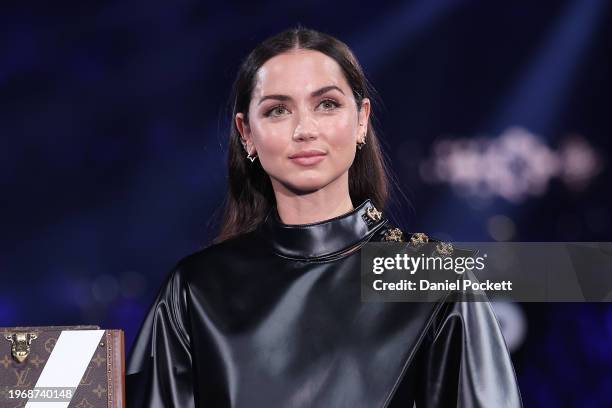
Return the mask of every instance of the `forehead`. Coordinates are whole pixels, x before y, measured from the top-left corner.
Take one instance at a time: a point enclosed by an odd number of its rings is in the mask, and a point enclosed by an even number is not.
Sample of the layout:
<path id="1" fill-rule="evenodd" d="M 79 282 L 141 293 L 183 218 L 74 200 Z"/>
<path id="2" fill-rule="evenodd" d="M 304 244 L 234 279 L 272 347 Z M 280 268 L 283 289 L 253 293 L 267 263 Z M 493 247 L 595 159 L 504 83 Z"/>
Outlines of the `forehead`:
<path id="1" fill-rule="evenodd" d="M 299 95 L 308 94 L 324 86 L 335 85 L 344 90 L 346 95 L 350 95 L 350 88 L 338 63 L 328 56 L 318 51 L 300 49 L 280 54 L 266 61 L 258 71 L 255 80 L 255 86 L 253 90 L 253 98 L 264 95 L 273 94 Z"/>

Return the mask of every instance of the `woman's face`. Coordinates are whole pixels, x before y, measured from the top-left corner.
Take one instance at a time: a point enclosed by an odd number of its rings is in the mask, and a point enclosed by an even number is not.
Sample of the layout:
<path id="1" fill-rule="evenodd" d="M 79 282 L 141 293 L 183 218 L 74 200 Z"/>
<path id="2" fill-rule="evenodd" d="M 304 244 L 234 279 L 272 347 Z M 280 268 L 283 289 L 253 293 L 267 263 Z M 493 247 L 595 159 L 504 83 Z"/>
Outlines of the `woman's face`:
<path id="1" fill-rule="evenodd" d="M 268 60 L 258 71 L 248 113 L 249 123 L 245 124 L 243 113 L 237 113 L 235 120 L 246 150 L 252 155 L 257 154 L 262 166 L 270 177 L 274 190 L 298 194 L 312 192 L 337 183 L 345 183 L 348 191 L 348 171 L 355 157 L 357 141 L 364 141 L 370 109 L 370 101 L 365 97 L 359 112 L 352 92 L 339 65 L 331 58 L 320 52 L 300 49 L 278 55 Z"/>

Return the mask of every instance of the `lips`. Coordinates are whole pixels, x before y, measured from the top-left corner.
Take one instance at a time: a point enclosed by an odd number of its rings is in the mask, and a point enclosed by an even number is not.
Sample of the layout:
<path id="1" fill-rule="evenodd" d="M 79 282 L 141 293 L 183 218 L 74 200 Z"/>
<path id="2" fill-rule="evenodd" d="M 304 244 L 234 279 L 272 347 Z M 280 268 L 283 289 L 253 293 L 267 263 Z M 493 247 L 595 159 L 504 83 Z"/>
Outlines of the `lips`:
<path id="1" fill-rule="evenodd" d="M 310 166 L 318 163 L 325 159 L 326 153 L 322 151 L 318 150 L 304 150 L 306 151 L 301 151 L 289 156 L 292 162 L 304 166 Z"/>
<path id="2" fill-rule="evenodd" d="M 326 154 L 325 152 L 318 150 L 305 150 L 296 153 L 288 157 L 291 159 L 305 157 L 322 156 Z"/>

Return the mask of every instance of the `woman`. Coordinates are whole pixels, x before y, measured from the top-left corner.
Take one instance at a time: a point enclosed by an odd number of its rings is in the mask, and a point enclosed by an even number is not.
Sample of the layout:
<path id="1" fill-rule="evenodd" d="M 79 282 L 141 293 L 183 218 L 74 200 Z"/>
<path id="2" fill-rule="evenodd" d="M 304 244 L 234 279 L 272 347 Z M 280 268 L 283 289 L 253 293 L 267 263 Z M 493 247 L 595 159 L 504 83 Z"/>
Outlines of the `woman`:
<path id="1" fill-rule="evenodd" d="M 361 303 L 359 266 L 361 246 L 370 241 L 402 240 L 401 230 L 392 227 L 381 212 L 387 200 L 387 179 L 380 148 L 370 121 L 371 104 L 364 74 L 347 46 L 331 36 L 299 27 L 265 40 L 245 60 L 237 76 L 229 146 L 229 186 L 222 229 L 214 245 L 181 260 L 160 292 L 143 325 L 132 352 L 127 375 L 127 407 L 331 407 L 460 406 L 515 407 L 521 404 L 512 364 L 489 303 Z"/>

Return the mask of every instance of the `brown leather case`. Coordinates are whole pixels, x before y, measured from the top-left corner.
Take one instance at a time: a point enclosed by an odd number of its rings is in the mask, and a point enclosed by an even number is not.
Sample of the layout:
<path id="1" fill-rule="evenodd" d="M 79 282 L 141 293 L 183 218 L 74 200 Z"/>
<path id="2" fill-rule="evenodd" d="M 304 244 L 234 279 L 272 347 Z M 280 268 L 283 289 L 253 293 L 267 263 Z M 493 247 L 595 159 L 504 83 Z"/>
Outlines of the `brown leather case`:
<path id="1" fill-rule="evenodd" d="M 26 390 L 33 389 L 39 378 L 60 334 L 64 330 L 99 330 L 99 326 L 76 326 L 1 327 L 0 332 L 2 336 L 0 340 L 0 408 L 25 408 L 28 398 L 14 398 L 16 390 Z M 125 408 L 125 363 L 124 336 L 122 330 L 105 330 L 99 343 L 69 403 L 68 408 Z"/>

